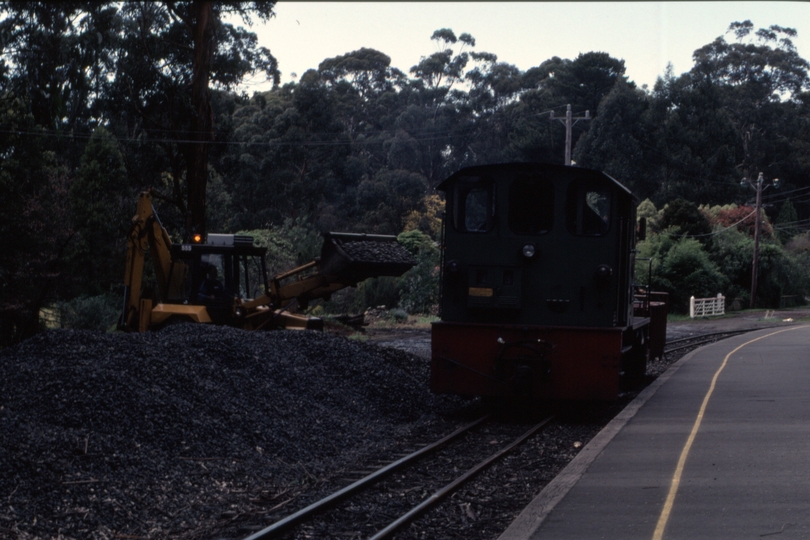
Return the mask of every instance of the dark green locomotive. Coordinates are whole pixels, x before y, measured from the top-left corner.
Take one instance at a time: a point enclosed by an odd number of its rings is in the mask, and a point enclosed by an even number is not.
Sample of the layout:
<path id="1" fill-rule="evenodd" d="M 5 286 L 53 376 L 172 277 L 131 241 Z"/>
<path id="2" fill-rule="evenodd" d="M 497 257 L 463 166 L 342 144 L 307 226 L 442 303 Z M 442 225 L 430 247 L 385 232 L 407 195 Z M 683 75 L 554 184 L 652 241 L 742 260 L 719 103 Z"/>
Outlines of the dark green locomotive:
<path id="1" fill-rule="evenodd" d="M 512 163 L 471 167 L 456 172 L 437 187 L 447 196 L 442 248 L 440 320 L 432 326 L 431 388 L 434 392 L 474 395 L 524 395 L 560 399 L 613 399 L 618 394 L 621 375 L 643 375 L 649 350 L 649 301 L 635 296 L 633 271 L 636 236 L 635 196 L 607 174 L 589 169 L 537 163 Z"/>

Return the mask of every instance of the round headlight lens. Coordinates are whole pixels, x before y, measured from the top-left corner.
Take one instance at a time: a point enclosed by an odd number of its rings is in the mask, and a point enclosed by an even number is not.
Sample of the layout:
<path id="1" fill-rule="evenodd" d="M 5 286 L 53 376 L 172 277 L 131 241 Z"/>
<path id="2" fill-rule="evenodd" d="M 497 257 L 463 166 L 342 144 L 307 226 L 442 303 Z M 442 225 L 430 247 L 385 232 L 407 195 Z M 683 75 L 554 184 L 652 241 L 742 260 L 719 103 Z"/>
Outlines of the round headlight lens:
<path id="1" fill-rule="evenodd" d="M 522 255 L 527 258 L 529 259 L 534 257 L 536 253 L 536 249 L 534 245 L 532 244 L 527 244 L 523 246 L 522 251 Z"/>

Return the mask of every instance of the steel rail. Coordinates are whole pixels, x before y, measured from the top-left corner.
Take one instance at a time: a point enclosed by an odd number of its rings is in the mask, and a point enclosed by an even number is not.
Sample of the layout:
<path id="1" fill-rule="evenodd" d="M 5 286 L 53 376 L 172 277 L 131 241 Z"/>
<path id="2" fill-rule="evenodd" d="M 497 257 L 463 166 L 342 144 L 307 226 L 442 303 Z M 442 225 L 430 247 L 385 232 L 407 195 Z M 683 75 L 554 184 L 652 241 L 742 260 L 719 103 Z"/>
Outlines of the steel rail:
<path id="1" fill-rule="evenodd" d="M 781 325 L 779 326 L 757 327 L 748 329 L 724 331 L 697 335 L 678 339 L 667 342 L 666 345 L 696 340 L 703 338 L 718 336 L 731 336 L 759 330 L 765 330 L 773 328 L 778 328 L 785 325 Z M 679 350 L 708 343 L 712 343 L 716 341 L 716 339 L 706 339 L 677 347 L 663 350 L 663 354 L 667 354 Z"/>
<path id="2" fill-rule="evenodd" d="M 679 350 L 686 349 L 692 347 L 696 347 L 704 344 L 715 343 L 718 339 L 705 339 L 707 340 L 698 341 L 679 346 L 680 347 L 674 347 L 669 349 L 665 349 L 663 352 L 664 355 L 672 353 Z"/>
<path id="3" fill-rule="evenodd" d="M 456 490 L 464 483 L 509 452 L 550 422 L 555 416 L 550 416 L 534 426 L 507 446 L 489 457 L 447 485 L 436 492 L 427 499 L 374 535 L 368 540 L 380 540 L 387 538 L 400 528 Z"/>
<path id="4" fill-rule="evenodd" d="M 365 488 L 409 463 L 437 449 L 441 446 L 463 434 L 482 423 L 491 419 L 494 415 L 488 414 L 460 428 L 439 440 L 424 447 L 372 473 L 344 488 L 288 516 L 245 538 L 244 540 L 257 540 L 269 538 L 313 515 L 344 499 L 355 492 Z"/>
<path id="5" fill-rule="evenodd" d="M 703 334 L 698 334 L 694 336 L 676 339 L 666 342 L 667 345 L 684 341 L 706 337 L 720 335 L 731 335 L 745 333 L 753 331 L 784 327 L 788 325 L 774 325 L 772 326 L 754 327 L 752 328 L 737 330 L 722 331 L 718 332 Z"/>

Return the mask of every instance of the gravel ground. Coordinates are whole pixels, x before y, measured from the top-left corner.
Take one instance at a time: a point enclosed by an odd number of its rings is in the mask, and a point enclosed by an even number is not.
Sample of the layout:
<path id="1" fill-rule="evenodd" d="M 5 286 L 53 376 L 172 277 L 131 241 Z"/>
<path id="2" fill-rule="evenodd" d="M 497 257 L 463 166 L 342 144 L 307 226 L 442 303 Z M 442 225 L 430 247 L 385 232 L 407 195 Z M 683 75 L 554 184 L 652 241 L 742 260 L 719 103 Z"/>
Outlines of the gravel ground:
<path id="1" fill-rule="evenodd" d="M 48 331 L 0 354 L 0 538 L 209 538 L 233 508 L 249 506 L 251 500 L 295 494 L 344 469 L 351 468 L 442 414 L 460 407 L 457 399 L 433 396 L 427 391 L 427 364 L 403 352 L 313 332 L 250 333 L 230 328 L 186 324 L 173 326 L 161 332 L 140 334 L 108 334 L 66 330 Z"/>
<path id="2" fill-rule="evenodd" d="M 421 436 L 448 432 L 475 413 L 480 403 L 433 395 L 427 390 L 428 364 L 423 356 L 316 332 L 247 333 L 233 328 L 178 324 L 155 334 L 109 334 L 63 330 L 46 332 L 0 354 L 0 538 L 20 539 L 203 538 L 238 538 L 246 532 L 238 523 L 267 524 L 268 517 L 280 517 L 329 490 L 340 477 L 392 453 Z M 573 412 L 551 429 L 550 435 L 532 441 L 426 519 L 402 533 L 402 538 L 495 538 L 527 502 L 575 455 L 580 448 L 635 394 L 630 391 L 611 407 Z M 770 319 L 752 314 L 703 324 L 691 320 L 673 327 L 680 335 L 771 324 L 786 316 L 780 313 Z M 648 380 L 663 372 L 676 357 L 650 364 Z M 419 348 L 424 346 L 422 332 L 415 332 Z"/>

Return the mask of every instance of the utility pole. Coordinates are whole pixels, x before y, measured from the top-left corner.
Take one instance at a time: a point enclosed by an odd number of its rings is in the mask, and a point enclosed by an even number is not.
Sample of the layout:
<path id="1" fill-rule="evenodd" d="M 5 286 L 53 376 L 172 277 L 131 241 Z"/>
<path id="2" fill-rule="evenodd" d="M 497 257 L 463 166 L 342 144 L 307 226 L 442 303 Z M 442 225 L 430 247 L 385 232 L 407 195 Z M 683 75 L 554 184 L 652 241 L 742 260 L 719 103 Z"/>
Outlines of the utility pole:
<path id="1" fill-rule="evenodd" d="M 763 172 L 760 172 L 755 186 L 745 177 L 741 182 L 741 186 L 750 185 L 755 188 L 757 192 L 756 201 L 755 220 L 754 243 L 754 248 L 752 268 L 752 274 L 750 308 L 754 309 L 757 286 L 758 274 L 758 254 L 759 246 L 761 205 L 762 191 L 771 185 L 778 189 L 779 185 L 779 179 L 775 178 L 769 186 L 764 186 Z"/>
<path id="2" fill-rule="evenodd" d="M 574 124 L 580 120 L 591 120 L 590 113 L 586 109 L 585 116 L 579 117 L 573 117 L 571 106 L 569 103 L 567 107 L 565 119 L 559 117 L 555 117 L 553 109 L 550 113 L 550 120 L 558 120 L 566 126 L 565 166 L 570 166 L 571 164 L 572 128 Z"/>
<path id="3" fill-rule="evenodd" d="M 754 250 L 752 268 L 752 277 L 751 290 L 750 309 L 754 308 L 757 285 L 758 255 L 760 228 L 761 194 L 762 194 L 763 174 L 760 172 L 756 184 L 757 193 L 756 202 L 755 224 L 754 239 Z"/>

